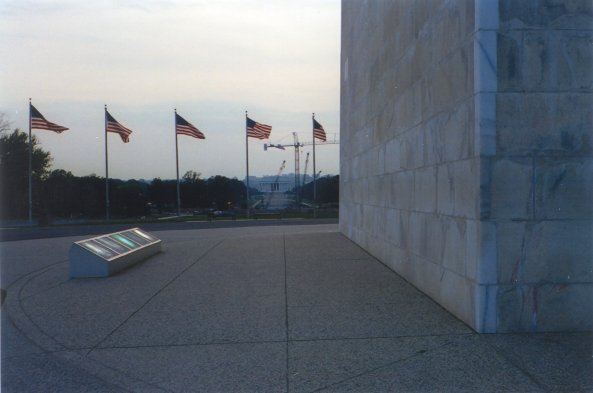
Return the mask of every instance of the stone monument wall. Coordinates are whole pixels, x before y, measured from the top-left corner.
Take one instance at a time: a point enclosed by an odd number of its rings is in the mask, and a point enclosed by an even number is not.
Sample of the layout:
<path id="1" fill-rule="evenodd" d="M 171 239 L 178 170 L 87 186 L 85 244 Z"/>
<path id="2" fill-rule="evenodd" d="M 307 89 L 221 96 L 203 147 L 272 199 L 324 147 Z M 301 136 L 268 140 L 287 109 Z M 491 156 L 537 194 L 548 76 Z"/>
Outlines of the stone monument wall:
<path id="1" fill-rule="evenodd" d="M 505 331 L 593 330 L 593 73 L 593 1 L 512 1 L 506 0 L 499 3 L 499 30 L 497 48 L 496 138 L 494 154 L 483 158 L 484 174 L 483 216 L 496 233 L 497 271 L 492 292 L 497 298 L 497 330 Z"/>
<path id="2" fill-rule="evenodd" d="M 591 106 L 592 42 L 590 1 L 572 1 L 569 6 L 543 5 L 543 1 L 452 0 L 410 1 L 349 1 L 342 2 L 341 114 L 341 179 L 340 230 L 479 332 L 593 329 L 593 307 L 583 304 L 593 296 L 592 275 L 592 121 Z"/>

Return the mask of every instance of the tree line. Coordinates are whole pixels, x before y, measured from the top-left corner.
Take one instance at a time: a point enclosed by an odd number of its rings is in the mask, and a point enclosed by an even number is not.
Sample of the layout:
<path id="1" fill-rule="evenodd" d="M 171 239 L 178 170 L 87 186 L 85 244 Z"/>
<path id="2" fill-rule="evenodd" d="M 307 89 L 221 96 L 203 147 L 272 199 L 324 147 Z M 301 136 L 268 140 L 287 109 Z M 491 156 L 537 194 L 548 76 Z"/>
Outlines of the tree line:
<path id="1" fill-rule="evenodd" d="M 339 175 L 332 176 L 328 175 L 323 177 L 318 178 L 315 183 L 315 192 L 316 196 L 315 200 L 322 205 L 326 205 L 329 207 L 333 205 L 337 207 L 339 203 Z M 300 193 L 303 200 L 314 200 L 314 191 L 313 182 L 310 182 L 302 186 Z"/>
<path id="2" fill-rule="evenodd" d="M 61 169 L 50 170 L 52 159 L 50 153 L 42 149 L 34 135 L 32 139 L 33 150 L 32 162 L 33 215 L 41 222 L 57 218 L 74 219 L 92 219 L 105 217 L 105 178 L 97 175 L 77 176 L 68 171 Z M 4 220 L 25 219 L 28 215 L 28 135 L 18 130 L 9 133 L 5 122 L 0 124 L 0 165 L 1 201 L 0 218 Z M 138 217 L 176 211 L 176 180 L 164 180 L 156 177 L 150 181 L 109 179 L 110 213 L 113 218 Z M 214 210 L 245 209 L 246 188 L 244 183 L 238 179 L 221 176 L 215 176 L 205 179 L 201 178 L 199 173 L 188 171 L 180 180 L 180 200 L 182 209 Z M 338 191 L 327 191 L 338 184 L 337 175 L 332 181 L 330 176 L 318 180 L 318 202 L 327 203 L 338 202 Z M 303 197 L 312 199 L 312 183 L 303 188 Z M 261 194 L 257 189 L 250 189 L 251 196 Z"/>

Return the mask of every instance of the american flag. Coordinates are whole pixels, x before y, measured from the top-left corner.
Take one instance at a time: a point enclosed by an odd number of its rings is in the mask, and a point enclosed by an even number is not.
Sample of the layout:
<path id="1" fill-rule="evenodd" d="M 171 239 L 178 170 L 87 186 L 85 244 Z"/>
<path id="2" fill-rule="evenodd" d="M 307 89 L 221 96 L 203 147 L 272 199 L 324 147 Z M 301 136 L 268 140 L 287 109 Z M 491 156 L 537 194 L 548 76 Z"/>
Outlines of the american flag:
<path id="1" fill-rule="evenodd" d="M 186 120 L 176 113 L 175 114 L 175 124 L 176 134 L 188 135 L 189 136 L 200 139 L 205 139 L 204 134 L 194 126 L 188 122 Z"/>
<path id="2" fill-rule="evenodd" d="M 124 143 L 129 143 L 129 135 L 133 132 L 119 123 L 109 114 L 109 113 L 106 109 L 105 112 L 107 122 L 106 131 L 115 133 L 119 134 L 121 138 Z"/>
<path id="3" fill-rule="evenodd" d="M 313 120 L 313 137 L 325 142 L 326 140 L 326 134 L 323 128 L 323 126 L 314 119 Z"/>
<path id="4" fill-rule="evenodd" d="M 68 128 L 52 123 L 46 120 L 42 114 L 31 104 L 30 105 L 31 128 L 49 130 L 58 133 L 68 130 Z"/>
<path id="5" fill-rule="evenodd" d="M 247 117 L 247 137 L 262 139 L 268 139 L 271 133 L 272 126 L 267 125 L 256 122 Z"/>

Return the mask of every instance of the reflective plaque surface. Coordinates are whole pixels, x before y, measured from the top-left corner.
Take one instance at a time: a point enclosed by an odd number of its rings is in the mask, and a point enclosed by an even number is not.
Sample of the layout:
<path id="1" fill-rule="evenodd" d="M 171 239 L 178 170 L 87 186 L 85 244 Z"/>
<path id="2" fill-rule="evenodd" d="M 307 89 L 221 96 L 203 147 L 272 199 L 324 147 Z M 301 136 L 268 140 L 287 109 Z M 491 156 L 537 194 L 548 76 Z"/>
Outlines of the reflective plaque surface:
<path id="1" fill-rule="evenodd" d="M 78 242 L 76 243 L 96 255 L 104 259 L 109 260 L 113 259 L 118 256 L 161 241 L 159 239 L 137 228 L 124 231 L 105 235 L 91 239 Z"/>
<path id="2" fill-rule="evenodd" d="M 95 240 L 88 240 L 78 243 L 78 244 L 97 255 L 105 259 L 111 259 L 120 254 Z"/>

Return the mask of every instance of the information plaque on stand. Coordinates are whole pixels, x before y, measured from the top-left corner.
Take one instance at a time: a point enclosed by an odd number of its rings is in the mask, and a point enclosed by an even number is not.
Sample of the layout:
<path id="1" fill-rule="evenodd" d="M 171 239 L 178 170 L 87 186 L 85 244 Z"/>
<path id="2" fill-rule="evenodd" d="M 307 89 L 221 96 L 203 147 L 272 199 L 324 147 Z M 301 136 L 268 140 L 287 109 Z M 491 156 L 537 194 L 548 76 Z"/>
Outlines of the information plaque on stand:
<path id="1" fill-rule="evenodd" d="M 106 277 L 135 264 L 161 251 L 161 240 L 137 227 L 123 231 L 104 235 L 76 242 L 72 246 L 70 250 L 70 277 L 74 278 L 89 277 Z"/>

